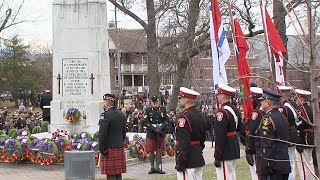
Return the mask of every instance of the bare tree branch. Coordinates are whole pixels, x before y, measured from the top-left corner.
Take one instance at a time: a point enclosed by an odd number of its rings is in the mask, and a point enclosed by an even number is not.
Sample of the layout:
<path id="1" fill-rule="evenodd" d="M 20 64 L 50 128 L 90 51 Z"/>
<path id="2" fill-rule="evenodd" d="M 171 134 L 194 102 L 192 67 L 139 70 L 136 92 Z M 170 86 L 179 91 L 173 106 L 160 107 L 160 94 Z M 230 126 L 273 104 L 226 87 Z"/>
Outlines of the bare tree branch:
<path id="1" fill-rule="evenodd" d="M 7 9 L 5 18 L 1 26 L 0 27 L 0 31 L 1 33 L 3 29 L 4 30 L 6 28 L 6 24 L 8 23 L 9 18 L 10 18 L 12 13 L 12 9 L 8 8 L 10 9 Z"/>
<path id="2" fill-rule="evenodd" d="M 135 20 L 146 30 L 147 30 L 148 26 L 148 24 L 135 14 L 124 6 L 122 5 L 121 5 L 114 0 L 107 0 L 123 12 L 131 17 Z M 122 3 L 123 4 L 124 4 L 123 0 Z"/>

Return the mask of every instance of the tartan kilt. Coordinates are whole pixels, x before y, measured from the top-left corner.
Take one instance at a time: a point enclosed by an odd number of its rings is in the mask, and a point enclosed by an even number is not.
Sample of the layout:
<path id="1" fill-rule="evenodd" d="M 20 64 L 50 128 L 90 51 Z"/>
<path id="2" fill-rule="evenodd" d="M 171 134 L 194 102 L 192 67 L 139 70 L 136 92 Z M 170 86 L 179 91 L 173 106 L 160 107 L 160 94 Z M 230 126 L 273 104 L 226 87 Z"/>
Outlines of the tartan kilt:
<path id="1" fill-rule="evenodd" d="M 117 148 L 113 149 L 108 149 L 107 154 L 107 156 L 105 156 L 101 154 L 101 158 L 100 163 L 101 174 L 111 175 L 115 175 L 123 173 L 127 172 L 126 171 L 126 161 L 123 148 Z"/>
<path id="2" fill-rule="evenodd" d="M 146 140 L 146 152 L 148 153 L 153 152 L 157 152 L 160 147 L 161 151 L 165 151 L 166 149 L 165 150 L 166 146 L 165 139 L 162 137 L 161 136 L 159 143 L 157 140 L 148 138 Z"/>

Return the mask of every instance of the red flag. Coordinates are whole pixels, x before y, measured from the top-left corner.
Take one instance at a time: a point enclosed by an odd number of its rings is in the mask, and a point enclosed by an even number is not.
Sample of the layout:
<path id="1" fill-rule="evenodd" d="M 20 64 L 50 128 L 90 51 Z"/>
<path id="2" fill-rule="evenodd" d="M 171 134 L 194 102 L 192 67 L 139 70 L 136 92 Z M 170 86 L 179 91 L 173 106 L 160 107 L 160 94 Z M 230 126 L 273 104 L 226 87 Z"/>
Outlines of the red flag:
<path id="1" fill-rule="evenodd" d="M 275 68 L 276 80 L 276 84 L 281 85 L 285 85 L 283 70 L 283 58 L 286 54 L 286 50 L 279 35 L 277 30 L 274 25 L 265 7 L 263 9 L 263 15 L 262 15 L 265 22 L 264 22 L 266 26 L 265 32 L 267 35 L 267 37 L 270 48 L 275 60 Z"/>
<path id="2" fill-rule="evenodd" d="M 240 87 L 242 102 L 243 110 L 244 112 L 245 122 L 247 122 L 248 118 L 253 111 L 252 99 L 250 96 L 250 69 L 246 58 L 246 54 L 249 49 L 249 48 L 241 28 L 234 11 L 233 6 L 231 6 L 232 16 L 233 21 L 234 25 L 234 31 L 233 33 L 235 38 L 234 39 L 234 43 L 237 45 L 234 45 L 236 58 L 237 58 L 238 68 L 239 74 L 241 78 L 240 79 Z"/>

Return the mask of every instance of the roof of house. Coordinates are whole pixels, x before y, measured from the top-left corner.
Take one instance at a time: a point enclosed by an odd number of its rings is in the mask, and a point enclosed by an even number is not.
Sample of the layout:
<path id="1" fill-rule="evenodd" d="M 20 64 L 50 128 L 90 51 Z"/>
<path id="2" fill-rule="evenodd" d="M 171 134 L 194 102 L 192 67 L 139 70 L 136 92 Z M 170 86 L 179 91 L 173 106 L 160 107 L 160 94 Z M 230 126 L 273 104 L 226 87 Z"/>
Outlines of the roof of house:
<path id="1" fill-rule="evenodd" d="M 117 40 L 117 34 L 116 29 L 110 29 L 108 30 L 111 40 L 115 43 L 113 44 L 119 45 L 119 50 L 120 48 L 121 53 L 146 53 L 147 51 L 147 36 L 144 30 L 142 29 L 118 29 L 118 43 Z M 115 52 L 115 49 L 112 48 L 108 50 L 112 51 L 110 52 Z"/>

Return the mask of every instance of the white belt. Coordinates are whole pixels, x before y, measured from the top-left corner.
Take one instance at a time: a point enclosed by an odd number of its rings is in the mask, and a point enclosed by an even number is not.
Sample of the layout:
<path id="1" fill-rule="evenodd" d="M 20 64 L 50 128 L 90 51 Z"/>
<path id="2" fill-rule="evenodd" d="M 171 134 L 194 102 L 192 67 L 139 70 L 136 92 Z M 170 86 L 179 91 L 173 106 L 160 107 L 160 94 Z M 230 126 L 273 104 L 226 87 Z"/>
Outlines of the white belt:
<path id="1" fill-rule="evenodd" d="M 43 108 L 51 108 L 51 106 L 43 106 Z"/>
<path id="2" fill-rule="evenodd" d="M 161 126 L 162 124 L 163 123 L 159 124 L 152 124 L 153 127 Z"/>

